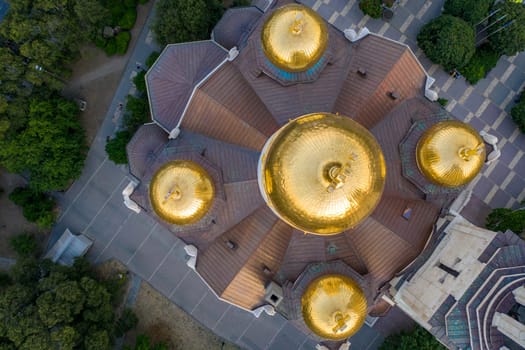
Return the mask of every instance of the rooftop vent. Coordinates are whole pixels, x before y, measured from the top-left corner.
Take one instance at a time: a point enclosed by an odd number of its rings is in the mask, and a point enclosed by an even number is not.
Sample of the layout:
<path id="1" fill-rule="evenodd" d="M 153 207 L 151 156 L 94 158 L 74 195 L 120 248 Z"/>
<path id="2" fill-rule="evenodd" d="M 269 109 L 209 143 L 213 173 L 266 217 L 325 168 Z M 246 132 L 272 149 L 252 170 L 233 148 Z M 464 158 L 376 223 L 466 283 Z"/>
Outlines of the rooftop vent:
<path id="1" fill-rule="evenodd" d="M 459 272 L 440 262 L 437 267 L 451 275 L 456 278 L 457 277 L 459 276 L 460 272 Z"/>
<path id="2" fill-rule="evenodd" d="M 392 100 L 396 100 L 400 98 L 399 94 L 398 93 L 394 91 L 390 91 L 388 94 L 388 95 Z"/>
<path id="3" fill-rule="evenodd" d="M 270 268 L 269 268 L 265 265 L 263 265 L 263 273 L 268 276 L 272 274 L 272 272 Z"/>
<path id="4" fill-rule="evenodd" d="M 266 301 L 275 307 L 277 307 L 283 299 L 283 292 L 282 287 L 275 283 L 276 282 L 270 281 L 272 282 L 269 282 L 265 289 L 265 301 Z"/>
<path id="5" fill-rule="evenodd" d="M 367 73 L 366 69 L 362 67 L 360 67 L 357 71 L 358 74 L 362 77 L 366 77 Z"/>
<path id="6" fill-rule="evenodd" d="M 236 250 L 238 246 L 236 243 L 230 240 L 227 240 L 225 243 L 228 248 L 232 250 Z"/>
<path id="7" fill-rule="evenodd" d="M 409 220 L 411 216 L 412 212 L 412 208 L 408 207 L 406 207 L 405 210 L 404 210 L 402 215 L 404 219 Z"/>

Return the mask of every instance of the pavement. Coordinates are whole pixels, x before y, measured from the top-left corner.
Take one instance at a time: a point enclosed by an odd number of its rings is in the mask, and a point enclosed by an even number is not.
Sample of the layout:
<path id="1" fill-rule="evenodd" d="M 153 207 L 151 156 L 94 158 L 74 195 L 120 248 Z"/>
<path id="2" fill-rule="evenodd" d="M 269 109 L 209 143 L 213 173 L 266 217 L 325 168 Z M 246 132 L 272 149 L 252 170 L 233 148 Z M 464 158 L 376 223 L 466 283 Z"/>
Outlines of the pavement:
<path id="1" fill-rule="evenodd" d="M 246 349 L 314 349 L 317 342 L 297 329 L 280 315 L 271 317 L 263 313 L 258 319 L 252 314 L 219 300 L 194 271 L 186 267 L 184 243 L 144 213 L 136 214 L 124 206 L 121 192 L 131 179 L 125 166 L 117 166 L 107 159 L 104 149 L 106 139 L 118 129 L 118 121 L 113 118 L 120 102 L 125 100 L 126 95 L 135 91 L 130 78 L 136 73 L 136 62 L 143 63 L 152 51 L 158 50 L 148 29 L 153 17 L 152 11 L 129 60 L 104 122 L 91 146 L 83 173 L 67 192 L 57 197 L 62 213 L 52 232 L 50 246 L 67 227 L 73 232 L 84 233 L 95 241 L 87 256 L 96 263 L 116 257 L 133 272 L 218 335 Z M 525 136 L 518 131 L 508 114 L 517 93 L 522 89 L 525 78 L 525 54 L 502 58 L 487 78 L 472 87 L 462 79 L 454 80 L 437 65 L 433 65 L 416 46 L 415 38 L 422 25 L 440 14 L 444 0 L 419 1 L 402 1 L 391 21 L 374 20 L 364 16 L 358 8 L 358 0 L 305 0 L 305 4 L 311 6 L 330 22 L 341 29 L 366 26 L 372 31 L 405 43 L 411 47 L 429 73 L 436 79 L 435 86 L 441 97 L 449 99 L 447 108 L 454 116 L 469 123 L 479 130 L 485 130 L 499 137 L 502 157 L 483 171 L 469 186 L 478 197 L 492 207 L 516 207 L 525 196 Z M 351 339 L 352 349 L 367 350 L 377 349 L 384 338 L 378 329 L 365 326 Z"/>

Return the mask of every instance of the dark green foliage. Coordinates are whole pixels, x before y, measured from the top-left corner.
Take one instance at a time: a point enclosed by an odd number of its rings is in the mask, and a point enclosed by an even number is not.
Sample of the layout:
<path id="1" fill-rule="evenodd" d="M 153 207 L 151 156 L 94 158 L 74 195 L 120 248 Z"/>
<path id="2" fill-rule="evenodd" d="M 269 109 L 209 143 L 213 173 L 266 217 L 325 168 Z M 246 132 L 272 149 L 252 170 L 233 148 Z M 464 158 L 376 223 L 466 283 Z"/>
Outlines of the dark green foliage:
<path id="1" fill-rule="evenodd" d="M 129 30 L 134 26 L 137 16 L 137 12 L 135 7 L 131 8 L 129 8 L 125 11 L 123 15 L 119 20 L 118 25 L 122 28 L 120 29 Z"/>
<path id="2" fill-rule="evenodd" d="M 415 329 L 410 332 L 402 332 L 398 334 L 391 335 L 385 339 L 384 343 L 380 346 L 379 350 L 446 350 L 446 348 L 434 338 L 431 334 L 418 325 Z"/>
<path id="3" fill-rule="evenodd" d="M 142 94 L 145 94 L 146 92 L 146 86 L 145 77 L 146 71 L 142 70 L 133 78 L 133 83 L 134 83 L 137 90 L 138 91 Z"/>
<path id="4" fill-rule="evenodd" d="M 121 32 L 115 37 L 116 49 L 116 53 L 122 55 L 126 53 L 129 43 L 131 39 L 131 34 L 128 32 Z"/>
<path id="5" fill-rule="evenodd" d="M 498 208 L 493 210 L 488 216 L 486 222 L 486 228 L 487 228 L 493 231 L 500 231 L 505 232 L 506 230 L 510 230 L 515 233 L 518 234 L 525 232 L 525 209 L 518 210 L 514 210 L 506 208 Z"/>
<path id="6" fill-rule="evenodd" d="M 522 132 L 525 133 L 525 99 L 522 94 L 522 96 L 517 104 L 512 108 L 511 113 L 512 118 Z"/>
<path id="7" fill-rule="evenodd" d="M 148 3 L 149 0 L 140 0 L 138 1 L 140 5 L 141 3 L 142 5 Z"/>
<path id="8" fill-rule="evenodd" d="M 123 119 L 123 124 L 124 128 L 133 133 L 143 124 L 150 120 L 149 113 L 149 105 L 147 99 L 143 97 L 135 97 L 131 95 L 128 95 L 126 105 L 126 112 Z"/>
<path id="9" fill-rule="evenodd" d="M 107 56 L 111 56 L 117 53 L 117 46 L 116 39 L 114 38 L 108 38 L 105 43 L 104 50 Z"/>
<path id="10" fill-rule="evenodd" d="M 90 277 L 77 275 L 75 268 L 56 265 L 48 260 L 41 261 L 31 258 L 29 259 L 20 259 L 11 270 L 12 285 L 6 286 L 0 290 L 0 330 L 1 348 L 32 349 L 92 349 L 103 350 L 112 348 L 113 330 L 115 326 L 114 317 L 114 310 L 111 304 L 111 296 L 102 283 Z"/>
<path id="11" fill-rule="evenodd" d="M 131 132 L 124 130 L 116 133 L 115 137 L 111 139 L 106 143 L 105 150 L 108 155 L 109 159 L 113 161 L 116 164 L 127 164 L 128 160 L 127 159 L 126 147 L 132 136 Z"/>
<path id="12" fill-rule="evenodd" d="M 249 6 L 251 5 L 251 1 L 249 0 L 233 0 L 232 6 L 230 7 L 238 7 Z"/>
<path id="13" fill-rule="evenodd" d="M 481 21 L 488 16 L 489 10 L 495 0 L 446 0 L 444 6 L 444 13 L 457 17 L 461 18 L 470 24 L 475 25 Z"/>
<path id="14" fill-rule="evenodd" d="M 54 207 L 55 209 L 55 201 L 50 197 L 43 193 L 27 188 L 20 187 L 13 190 L 9 196 L 9 199 L 21 207 L 22 207 L 24 216 L 28 221 L 37 223 L 38 226 L 42 228 L 49 228 L 54 224 L 55 218 Z"/>
<path id="15" fill-rule="evenodd" d="M 25 233 L 13 236 L 9 239 L 9 243 L 11 247 L 18 255 L 23 257 L 28 256 L 34 256 L 37 254 L 38 246 L 34 235 L 28 233 Z"/>
<path id="16" fill-rule="evenodd" d="M 163 343 L 160 343 L 152 344 L 150 338 L 145 335 L 141 334 L 137 336 L 135 346 L 133 347 L 126 346 L 125 345 L 124 350 L 168 350 L 167 346 Z"/>
<path id="17" fill-rule="evenodd" d="M 151 53 L 146 60 L 145 63 L 147 67 L 152 67 L 152 66 L 160 55 L 160 53 L 156 51 L 155 51 Z"/>
<path id="18" fill-rule="evenodd" d="M 499 59 L 499 54 L 493 50 L 490 45 L 486 44 L 477 48 L 475 52 L 468 64 L 460 72 L 465 76 L 466 80 L 473 85 L 485 77 L 489 73 L 491 69 L 495 67 Z"/>
<path id="19" fill-rule="evenodd" d="M 442 106 L 445 107 L 448 103 L 448 99 L 442 98 L 438 98 L 437 102 Z"/>
<path id="20" fill-rule="evenodd" d="M 138 323 L 138 319 L 134 312 L 130 309 L 126 308 L 123 312 L 121 316 L 117 321 L 115 327 L 115 337 L 119 337 L 123 336 L 126 332 L 134 328 L 135 328 Z"/>
<path id="21" fill-rule="evenodd" d="M 525 49 L 525 7 L 520 3 L 509 1 L 502 1 L 494 6 L 494 9 L 498 9 L 500 10 L 497 15 L 493 16 L 489 24 L 491 24 L 502 16 L 507 16 L 500 22 L 495 24 L 489 29 L 490 35 L 489 40 L 496 51 L 503 55 L 511 56 Z"/>
<path id="22" fill-rule="evenodd" d="M 12 284 L 12 280 L 9 274 L 3 271 L 0 271 L 0 290 Z"/>
<path id="23" fill-rule="evenodd" d="M 164 45 L 171 43 L 175 43 L 200 40 L 208 39 L 211 31 L 216 23 L 222 15 L 223 11 L 222 5 L 216 0 L 180 0 L 176 1 L 168 0 L 161 0 L 156 3 L 158 15 L 154 22 L 152 28 L 158 43 Z"/>
<path id="24" fill-rule="evenodd" d="M 382 13 L 381 2 L 381 0 L 360 0 L 359 5 L 359 7 L 363 13 L 373 18 L 380 18 Z"/>
<path id="25" fill-rule="evenodd" d="M 84 133 L 78 119 L 79 110 L 75 103 L 56 96 L 51 96 L 44 100 L 34 99 L 29 104 L 28 125 L 14 137 L 0 145 L 0 163 L 6 167 L 9 171 L 17 173 L 27 172 L 30 177 L 30 188 L 40 192 L 64 189 L 75 179 L 79 176 L 83 167 L 86 152 Z"/>
<path id="26" fill-rule="evenodd" d="M 426 24 L 419 33 L 417 38 L 418 44 L 432 62 L 443 65 L 446 70 L 463 67 L 468 63 L 475 51 L 475 38 L 474 31 L 470 25 L 461 19 L 448 15 L 442 15 Z"/>

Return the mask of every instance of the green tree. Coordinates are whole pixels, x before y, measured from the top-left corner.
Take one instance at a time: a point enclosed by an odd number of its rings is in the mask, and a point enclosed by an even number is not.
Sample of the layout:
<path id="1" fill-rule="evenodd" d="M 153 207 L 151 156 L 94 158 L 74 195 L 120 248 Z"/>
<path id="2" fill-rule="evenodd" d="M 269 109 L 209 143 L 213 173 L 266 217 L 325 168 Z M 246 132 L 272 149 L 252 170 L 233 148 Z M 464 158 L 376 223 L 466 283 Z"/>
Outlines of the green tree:
<path id="1" fill-rule="evenodd" d="M 149 105 L 147 99 L 143 96 L 139 97 L 135 97 L 128 94 L 126 104 L 126 112 L 123 119 L 123 124 L 124 128 L 133 133 L 143 124 L 150 120 L 149 111 Z"/>
<path id="2" fill-rule="evenodd" d="M 16 204 L 22 207 L 24 216 L 28 221 L 37 223 L 39 227 L 44 229 L 49 228 L 55 223 L 55 215 L 54 211 L 55 205 L 55 201 L 50 197 L 42 193 L 29 188 L 18 187 L 8 197 Z"/>
<path id="3" fill-rule="evenodd" d="M 523 133 L 525 133 L 525 98 L 523 98 L 523 93 L 519 101 L 511 110 L 511 114 L 512 118 L 514 121 L 518 126 Z"/>
<path id="4" fill-rule="evenodd" d="M 14 284 L 0 289 L 0 349 L 94 349 L 98 350 L 111 349 L 115 326 L 114 307 L 111 303 L 111 294 L 106 290 L 103 281 L 98 281 L 88 276 L 80 276 L 79 273 L 86 270 L 83 263 L 75 267 L 60 266 L 48 260 L 25 259 L 20 258 L 10 272 Z"/>
<path id="5" fill-rule="evenodd" d="M 175 43 L 208 39 L 209 35 L 215 24 L 220 18 L 224 9 L 217 0 L 181 0 L 177 1 L 165 0 L 161 0 L 157 2 L 157 14 L 159 14 L 155 19 L 152 28 L 158 43 L 164 45 L 171 43 Z"/>
<path id="6" fill-rule="evenodd" d="M 137 90 L 138 91 L 142 94 L 145 94 L 147 90 L 146 89 L 145 74 L 147 73 L 143 70 L 141 70 L 133 79 L 133 83 L 134 83 Z"/>
<path id="7" fill-rule="evenodd" d="M 398 334 L 391 335 L 385 339 L 384 343 L 380 346 L 379 350 L 446 350 L 446 348 L 434 338 L 431 334 L 418 325 L 414 330 L 407 332 L 402 332 Z"/>
<path id="8" fill-rule="evenodd" d="M 443 65 L 446 70 L 457 68 L 461 68 L 468 63 L 475 51 L 475 38 L 474 31 L 470 25 L 461 19 L 448 15 L 442 15 L 426 24 L 421 30 L 417 38 L 418 44 L 432 62 Z"/>
<path id="9" fill-rule="evenodd" d="M 498 14 L 492 18 L 489 24 L 494 24 L 489 31 L 492 33 L 489 38 L 490 41 L 495 50 L 502 54 L 511 56 L 525 49 L 525 7 L 523 4 L 510 1 L 502 1 L 494 6 L 494 10 L 499 10 Z M 506 16 L 499 24 L 494 22 L 498 19 L 502 16 Z"/>
<path id="10" fill-rule="evenodd" d="M 506 230 L 510 230 L 515 233 L 518 234 L 525 232 L 525 209 L 514 210 L 506 208 L 496 208 L 489 214 L 486 220 L 486 228 L 487 228 L 493 231 L 498 231 L 505 232 Z"/>
<path id="11" fill-rule="evenodd" d="M 128 162 L 127 158 L 126 147 L 132 136 L 132 135 L 128 130 L 124 130 L 116 133 L 115 137 L 109 140 L 106 144 L 105 149 L 109 159 L 113 161 L 116 164 L 127 164 Z"/>
<path id="12" fill-rule="evenodd" d="M 125 345 L 124 350 L 168 350 L 167 346 L 163 343 L 157 343 L 155 344 L 151 343 L 151 339 L 147 336 L 143 334 L 139 334 L 136 339 L 135 346 L 133 347 L 126 346 Z"/>
<path id="13" fill-rule="evenodd" d="M 461 18 L 470 24 L 475 25 L 487 17 L 494 0 L 446 0 L 444 6 L 444 13 L 457 17 Z"/>
<path id="14" fill-rule="evenodd" d="M 27 127 L 14 138 L 0 146 L 0 161 L 9 171 L 17 173 L 28 172 L 30 176 L 30 187 L 38 191 L 48 191 L 62 189 L 79 176 L 83 167 L 85 156 L 85 147 L 84 132 L 78 120 L 78 108 L 75 103 L 57 97 L 47 100 L 31 100 L 29 107 L 29 119 Z"/>
<path id="15" fill-rule="evenodd" d="M 34 235 L 28 233 L 25 233 L 13 236 L 9 239 L 9 243 L 12 249 L 20 256 L 35 256 L 38 250 L 38 246 Z"/>

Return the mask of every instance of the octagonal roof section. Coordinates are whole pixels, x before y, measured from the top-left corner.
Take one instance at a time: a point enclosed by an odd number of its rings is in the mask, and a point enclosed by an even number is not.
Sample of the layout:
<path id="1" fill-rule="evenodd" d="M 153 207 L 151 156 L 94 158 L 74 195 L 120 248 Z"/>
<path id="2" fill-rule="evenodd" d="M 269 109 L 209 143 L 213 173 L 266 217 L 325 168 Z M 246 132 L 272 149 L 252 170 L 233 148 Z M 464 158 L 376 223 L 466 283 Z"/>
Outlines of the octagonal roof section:
<path id="1" fill-rule="evenodd" d="M 212 31 L 212 38 L 218 43 L 228 50 L 236 46 L 240 49 L 244 46 L 248 37 L 262 15 L 262 11 L 252 5 L 248 7 L 241 7 L 231 8 L 227 10 Z"/>
<path id="2" fill-rule="evenodd" d="M 146 83 L 152 117 L 152 119 L 168 131 L 178 126 L 187 104 L 196 86 L 208 76 L 227 56 L 227 51 L 212 40 L 168 45 L 146 75 Z"/>

